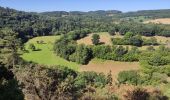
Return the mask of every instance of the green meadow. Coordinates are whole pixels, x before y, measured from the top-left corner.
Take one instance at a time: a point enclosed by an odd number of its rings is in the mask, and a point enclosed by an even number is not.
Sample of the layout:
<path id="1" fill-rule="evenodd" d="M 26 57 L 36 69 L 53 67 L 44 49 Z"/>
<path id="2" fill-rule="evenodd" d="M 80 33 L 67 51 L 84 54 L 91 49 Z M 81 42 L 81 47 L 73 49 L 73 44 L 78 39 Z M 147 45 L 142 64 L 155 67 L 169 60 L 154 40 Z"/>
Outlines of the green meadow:
<path id="1" fill-rule="evenodd" d="M 42 37 L 38 37 L 31 39 L 26 43 L 25 44 L 25 48 L 28 52 L 23 53 L 21 56 L 23 59 L 27 61 L 31 61 L 39 64 L 52 66 L 55 65 L 65 66 L 69 66 L 69 68 L 76 70 L 78 70 L 78 68 L 80 65 L 76 63 L 72 62 L 70 62 L 66 60 L 55 55 L 53 49 L 53 45 L 55 41 L 56 40 L 60 38 L 60 36 L 44 36 Z M 32 44 L 30 43 L 34 44 L 37 50 L 38 51 L 33 51 L 29 49 L 29 44 Z M 43 43 L 39 44 L 38 45 L 37 41 L 43 41 Z"/>

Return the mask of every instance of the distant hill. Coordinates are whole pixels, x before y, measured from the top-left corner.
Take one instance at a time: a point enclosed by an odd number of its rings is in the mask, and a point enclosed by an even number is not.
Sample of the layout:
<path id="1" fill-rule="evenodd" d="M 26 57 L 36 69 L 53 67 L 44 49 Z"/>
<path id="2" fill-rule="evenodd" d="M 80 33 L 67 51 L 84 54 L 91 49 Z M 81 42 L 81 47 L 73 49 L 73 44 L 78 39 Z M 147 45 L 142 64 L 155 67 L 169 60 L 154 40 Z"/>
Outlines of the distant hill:
<path id="1" fill-rule="evenodd" d="M 107 10 L 109 11 L 102 10 L 99 10 L 95 11 L 84 12 L 80 11 L 72 11 L 68 12 L 64 11 L 57 11 L 47 12 L 39 13 L 43 15 L 48 15 L 54 17 L 59 17 L 71 15 L 80 15 L 95 16 L 105 16 L 113 14 L 119 14 L 123 12 L 116 10 Z"/>
<path id="2" fill-rule="evenodd" d="M 130 12 L 127 12 L 123 13 L 122 11 L 116 10 L 104 10 L 90 11 L 86 12 L 80 11 L 69 11 L 71 12 L 63 11 L 53 11 L 38 13 L 34 13 L 34 14 L 47 15 L 51 17 L 56 17 L 73 16 L 110 16 L 122 18 L 127 17 L 131 17 L 146 16 L 154 18 L 169 18 L 170 16 L 170 9 L 161 9 L 159 10 L 142 10 Z M 27 12 L 15 10 L 15 9 L 0 7 L 0 14 L 3 15 L 4 13 L 7 14 L 18 13 L 16 14 L 23 15 L 28 14 Z M 33 14 L 32 12 L 30 13 Z M 114 15 L 116 16 L 113 16 Z"/>
<path id="3" fill-rule="evenodd" d="M 160 10 L 142 10 L 134 12 L 130 12 L 124 13 L 121 14 L 121 17 L 132 17 L 143 16 L 147 16 L 155 18 L 166 18 L 170 17 L 170 9 L 164 9 Z"/>
<path id="4" fill-rule="evenodd" d="M 121 11 L 115 10 L 106 10 L 108 11 L 103 10 L 91 11 L 87 12 L 77 11 L 72 11 L 68 12 L 64 11 L 57 11 L 47 12 L 39 13 L 43 15 L 48 15 L 52 17 L 61 17 L 71 15 L 79 15 L 94 16 L 107 16 L 118 15 L 115 17 L 135 17 L 142 16 L 146 16 L 154 18 L 166 18 L 170 17 L 170 9 L 163 9 L 161 10 L 143 10 L 131 12 L 127 12 L 123 13 Z"/>

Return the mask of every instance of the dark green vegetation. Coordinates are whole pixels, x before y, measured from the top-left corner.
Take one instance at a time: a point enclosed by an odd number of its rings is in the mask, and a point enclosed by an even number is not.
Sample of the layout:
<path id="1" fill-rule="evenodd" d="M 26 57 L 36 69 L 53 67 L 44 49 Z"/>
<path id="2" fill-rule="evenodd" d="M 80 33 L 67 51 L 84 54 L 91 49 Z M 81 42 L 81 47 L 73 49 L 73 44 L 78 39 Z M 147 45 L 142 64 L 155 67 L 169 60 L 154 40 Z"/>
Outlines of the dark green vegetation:
<path id="1" fill-rule="evenodd" d="M 145 89 L 137 88 L 132 91 L 128 91 L 126 95 L 125 93 L 124 97 L 127 99 L 125 100 L 167 100 L 169 99 L 165 96 L 159 91 L 153 91 L 153 93 L 146 92 L 148 91 Z"/>
<path id="2" fill-rule="evenodd" d="M 119 73 L 118 78 L 119 82 L 122 83 L 126 83 L 138 85 L 140 84 L 151 85 L 157 85 L 163 83 L 168 83 L 167 79 L 170 75 L 170 49 L 163 46 L 160 46 L 158 50 L 146 51 L 141 54 L 140 55 L 140 61 L 142 69 L 140 72 L 132 71 L 126 71 Z"/>
<path id="3" fill-rule="evenodd" d="M 143 10 L 135 12 L 129 12 L 122 15 L 125 17 L 135 17 L 142 16 L 154 18 L 165 18 L 170 17 L 169 15 L 170 13 L 170 9 L 167 9 L 163 10 Z"/>
<path id="4" fill-rule="evenodd" d="M 25 42 L 30 38 L 37 36 L 51 35 L 60 34 L 65 34 L 71 31 L 86 29 L 90 30 L 92 32 L 114 32 L 114 31 L 122 33 L 120 34 L 124 34 L 127 32 L 132 32 L 135 34 L 139 34 L 147 36 L 159 35 L 164 36 L 170 36 L 169 31 L 170 31 L 169 27 L 170 27 L 169 25 L 161 25 L 147 24 L 147 25 L 139 23 L 136 23 L 132 21 L 125 22 L 127 21 L 121 21 L 121 19 L 116 15 L 122 15 L 118 13 L 120 12 L 113 12 L 111 11 L 110 13 L 114 15 L 115 16 L 108 16 L 110 12 L 101 11 L 91 12 L 81 15 L 77 12 L 72 12 L 76 14 L 68 14 L 64 17 L 65 14 L 60 12 L 52 12 L 49 14 L 44 13 L 37 14 L 39 13 L 29 13 L 15 10 L 7 8 L 2 8 L 1 6 L 0 10 L 1 11 L 0 15 L 0 19 L 1 21 L 0 23 L 0 27 L 3 28 L 8 27 L 12 29 L 13 31 L 18 33 L 18 37 L 22 39 L 22 42 Z M 116 24 L 114 20 L 119 23 L 120 24 Z M 45 14 L 47 16 L 41 16 Z M 161 10 L 160 13 L 162 13 Z M 152 16 L 152 17 L 156 18 L 153 16 Z M 60 14 L 59 16 L 57 15 Z M 152 15 L 147 15 L 150 16 Z"/>
<path id="5" fill-rule="evenodd" d="M 142 70 L 138 71 L 131 71 L 121 72 L 118 77 L 119 84 L 148 85 L 154 85 L 165 84 L 168 86 L 169 82 L 167 80 L 170 75 L 170 52 L 169 48 L 162 46 L 157 50 L 150 48 L 145 51 L 140 51 L 137 47 L 129 48 L 121 46 L 110 46 L 100 45 L 98 36 L 93 37 L 94 44 L 98 44 L 98 45 L 92 46 L 78 45 L 75 41 L 82 38 L 93 32 L 108 32 L 113 35 L 117 32 L 124 36 L 125 43 L 120 39 L 119 39 L 112 43 L 118 42 L 117 44 L 138 46 L 147 45 L 157 45 L 158 43 L 154 38 L 147 40 L 142 39 L 141 36 L 154 36 L 156 35 L 170 37 L 170 25 L 154 24 L 145 24 L 132 21 L 122 21 L 122 18 L 126 18 L 125 14 L 118 11 L 98 11 L 82 13 L 84 12 L 56 12 L 34 13 L 23 12 L 7 8 L 0 7 L 0 72 L 0 99 L 5 100 L 16 100 L 31 99 L 50 100 L 54 99 L 79 100 L 79 99 L 86 100 L 88 99 L 93 100 L 114 100 L 118 99 L 114 92 L 106 87 L 112 87 L 112 76 L 110 72 L 107 76 L 101 73 L 89 72 L 77 72 L 67 67 L 59 66 L 48 66 L 36 64 L 33 62 L 28 62 L 20 58 L 20 52 L 34 52 L 41 51 L 41 48 L 37 48 L 37 44 L 43 45 L 44 41 L 39 41 L 35 44 L 29 44 L 30 51 L 25 48 L 24 43 L 33 37 L 53 35 L 61 35 L 61 38 L 56 40 L 54 44 L 54 52 L 59 56 L 67 60 L 83 64 L 87 64 L 94 57 L 106 60 L 123 61 L 140 61 Z M 148 16 L 151 18 L 169 17 L 167 11 L 169 10 L 164 10 L 162 11 L 156 11 L 152 13 L 142 12 L 142 14 L 137 13 L 127 17 L 138 16 Z M 128 93 L 130 100 L 136 100 L 137 97 L 145 96 L 144 98 L 147 100 L 152 94 L 142 90 L 138 89 Z M 152 98 L 162 98 L 163 94 L 158 94 Z M 49 54 L 44 52 L 44 55 Z M 168 93 L 169 89 L 165 92 Z"/>
<path id="6" fill-rule="evenodd" d="M 98 45 L 100 41 L 100 36 L 97 34 L 93 34 L 92 38 L 92 42 L 94 45 Z"/>
<path id="7" fill-rule="evenodd" d="M 150 45 L 155 46 L 153 45 L 158 45 L 157 39 L 153 37 L 154 38 L 148 39 L 141 39 L 143 38 L 139 35 L 133 35 L 135 34 L 131 32 L 127 32 L 127 34 L 126 32 L 123 38 L 112 38 L 112 41 L 113 45 L 131 45 L 140 47 L 141 46 Z"/>
<path id="8" fill-rule="evenodd" d="M 97 45 L 99 37 L 98 35 L 92 35 L 94 36 L 92 40 L 92 41 L 95 39 L 98 39 L 94 41 L 96 45 L 97 46 L 92 46 L 78 45 L 75 40 L 72 39 L 74 38 L 68 38 L 73 36 L 71 35 L 73 34 L 68 34 L 64 36 L 54 44 L 54 50 L 58 56 L 59 56 L 67 60 L 79 63 L 80 64 L 87 64 L 91 59 L 96 57 L 97 58 L 108 60 L 123 61 L 137 61 L 139 60 L 138 57 L 140 53 L 138 49 L 139 48 L 134 47 L 131 49 L 126 48 L 122 46 L 113 46 Z M 81 35 L 81 32 L 80 33 Z"/>
<path id="9" fill-rule="evenodd" d="M 77 100 L 82 98 L 83 99 L 89 97 L 85 94 L 87 93 L 89 94 L 97 91 L 97 88 L 105 88 L 106 84 L 108 84 L 107 78 L 106 76 L 102 74 L 98 74 L 93 72 L 87 72 L 79 73 L 69 69 L 65 67 L 65 68 L 59 66 L 55 66 L 55 69 L 49 69 L 44 67 L 46 66 L 32 65 L 27 65 L 21 70 L 17 71 L 16 76 L 25 86 L 24 91 L 25 89 L 24 94 L 25 94 L 29 96 L 28 98 L 31 99 L 40 99 L 44 100 L 49 99 L 49 100 L 54 99 L 59 99 L 64 100 L 62 99 L 73 100 Z M 104 95 L 103 97 L 99 95 L 95 98 L 97 99 L 98 97 L 101 98 L 114 99 L 117 97 L 113 94 L 102 94 Z"/>

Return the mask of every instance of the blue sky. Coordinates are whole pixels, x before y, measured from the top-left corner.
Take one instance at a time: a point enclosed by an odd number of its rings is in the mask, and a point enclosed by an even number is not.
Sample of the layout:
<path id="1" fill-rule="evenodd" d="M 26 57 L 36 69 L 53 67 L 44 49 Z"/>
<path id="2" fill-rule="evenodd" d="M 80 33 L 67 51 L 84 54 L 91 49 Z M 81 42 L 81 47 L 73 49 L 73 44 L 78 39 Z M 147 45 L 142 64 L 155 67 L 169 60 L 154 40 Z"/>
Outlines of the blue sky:
<path id="1" fill-rule="evenodd" d="M 27 11 L 41 12 L 48 11 L 86 11 L 103 10 L 120 10 L 125 12 L 130 11 L 142 10 L 161 9 L 170 9 L 170 0 L 0 0 L 0 6 L 4 7 L 8 7 L 13 8 L 18 10 Z"/>

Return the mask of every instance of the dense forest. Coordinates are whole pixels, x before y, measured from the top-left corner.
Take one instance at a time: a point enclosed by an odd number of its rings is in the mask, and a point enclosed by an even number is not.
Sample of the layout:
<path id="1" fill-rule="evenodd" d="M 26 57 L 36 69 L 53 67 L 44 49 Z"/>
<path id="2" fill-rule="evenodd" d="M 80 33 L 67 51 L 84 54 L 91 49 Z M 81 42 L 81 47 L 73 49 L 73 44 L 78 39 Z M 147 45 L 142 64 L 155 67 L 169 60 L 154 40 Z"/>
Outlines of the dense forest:
<path id="1" fill-rule="evenodd" d="M 131 31 L 136 34 L 139 34 L 148 36 L 159 35 L 166 36 L 170 36 L 169 34 L 170 26 L 160 25 L 145 25 L 140 23 L 130 22 L 125 22 L 118 19 L 121 19 L 116 17 L 118 14 L 119 16 L 120 11 L 98 11 L 88 12 L 84 14 L 83 13 L 81 17 L 80 12 L 69 12 L 71 13 L 65 12 L 54 12 L 34 13 L 30 13 L 19 11 L 17 11 L 13 9 L 5 8 L 1 7 L 0 10 L 1 11 L 0 16 L 1 20 L 0 24 L 0 28 L 10 27 L 13 31 L 18 33 L 19 38 L 20 38 L 24 41 L 32 37 L 39 36 L 57 34 L 65 34 L 71 31 L 84 29 L 88 29 L 92 32 L 106 32 L 117 31 L 121 33 L 121 34 L 125 34 L 127 32 Z M 116 16 L 108 16 L 109 12 L 111 14 L 117 15 Z M 159 12 L 162 12 L 157 14 L 163 15 L 164 10 Z M 119 22 L 119 24 L 116 24 L 116 22 L 114 22 L 115 19 L 119 21 Z M 155 17 L 151 15 L 147 15 L 153 17 Z M 166 11 L 165 14 L 167 14 Z"/>
<path id="2" fill-rule="evenodd" d="M 141 11 L 124 13 L 116 10 L 104 11 L 103 10 L 86 12 L 74 11 L 71 12 L 59 11 L 38 13 L 18 11 L 13 9 L 0 7 L 0 100 L 22 100 L 26 98 L 29 100 L 119 100 L 119 97 L 112 91 L 113 82 L 111 73 L 106 74 L 91 72 L 80 72 L 61 66 L 53 66 L 50 68 L 44 65 L 40 65 L 36 63 L 26 61 L 20 57 L 20 53 L 17 51 L 26 51 L 24 45 L 29 39 L 39 36 L 62 35 L 61 38 L 54 43 L 54 51 L 56 55 L 67 60 L 81 64 L 88 64 L 92 58 L 98 58 L 106 60 L 120 61 L 127 62 L 140 61 L 142 67 L 142 71 L 125 71 L 118 74 L 118 87 L 122 84 L 143 85 L 156 85 L 162 83 L 169 83 L 162 76 L 170 77 L 170 49 L 164 45 L 160 45 L 158 49 L 151 48 L 155 45 L 159 45 L 158 41 L 154 38 L 148 39 L 142 39 L 141 36 L 159 36 L 170 37 L 170 25 L 156 24 L 151 23 L 147 24 L 131 21 L 122 20 L 122 18 L 138 16 L 146 16 L 152 18 L 165 18 L 170 17 L 170 10 Z M 124 97 L 128 100 L 169 100 L 161 91 L 157 90 L 153 92 L 147 92 L 145 89 L 137 88 L 132 91 L 127 93 Z M 75 41 L 87 36 L 88 34 L 95 32 L 107 32 L 111 35 L 115 35 L 117 33 L 124 36 L 124 38 L 112 38 L 112 46 L 101 45 L 99 42 L 100 37 L 97 35 L 93 35 L 93 46 L 79 45 Z M 145 45 L 151 46 L 145 51 L 141 51 L 136 48 Z M 135 47 L 130 49 L 120 45 L 131 45 Z M 31 46 L 34 52 L 34 45 Z M 141 98 L 143 99 L 136 99 Z"/>

